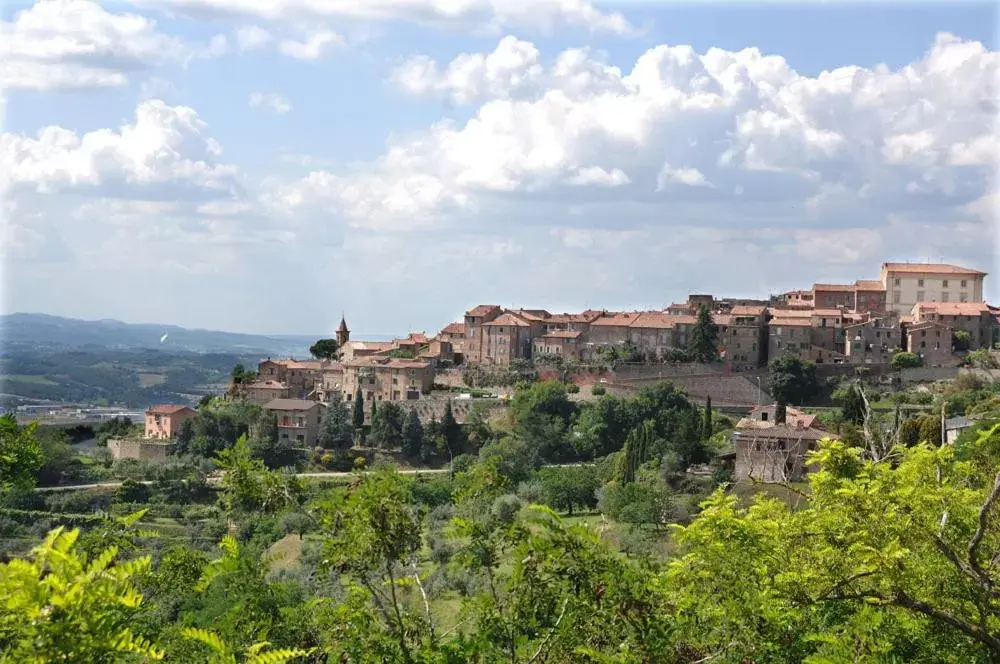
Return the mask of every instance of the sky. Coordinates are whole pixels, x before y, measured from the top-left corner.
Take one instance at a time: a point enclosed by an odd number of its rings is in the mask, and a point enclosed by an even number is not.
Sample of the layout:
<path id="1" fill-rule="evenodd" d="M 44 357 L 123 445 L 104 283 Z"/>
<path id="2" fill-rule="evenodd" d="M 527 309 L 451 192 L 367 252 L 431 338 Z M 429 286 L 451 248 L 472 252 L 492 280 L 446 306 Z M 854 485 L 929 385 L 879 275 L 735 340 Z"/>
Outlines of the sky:
<path id="1" fill-rule="evenodd" d="M 877 277 L 884 261 L 947 261 L 996 273 L 998 205 L 998 16 L 996 3 L 903 4 L 789 3 L 606 3 L 583 0 L 143 0 L 100 3 L 86 0 L 43 0 L 0 4 L 0 259 L 4 273 L 0 310 L 272 334 L 332 333 L 343 312 L 356 335 L 436 331 L 478 303 L 573 310 L 659 308 L 695 292 L 750 298 L 825 283 Z M 1000 274 L 986 278 L 986 297 L 1000 302 Z"/>

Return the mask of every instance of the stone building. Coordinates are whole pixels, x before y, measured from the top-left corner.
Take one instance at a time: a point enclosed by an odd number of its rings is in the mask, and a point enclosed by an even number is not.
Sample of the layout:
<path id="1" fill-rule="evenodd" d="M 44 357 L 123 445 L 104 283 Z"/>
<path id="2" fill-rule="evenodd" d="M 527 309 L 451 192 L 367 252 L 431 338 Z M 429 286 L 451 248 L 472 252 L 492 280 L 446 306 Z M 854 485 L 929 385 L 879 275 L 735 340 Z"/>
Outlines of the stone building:
<path id="1" fill-rule="evenodd" d="M 318 435 L 325 410 L 325 406 L 316 401 L 297 399 L 276 399 L 263 406 L 264 410 L 275 417 L 279 440 L 289 442 L 299 447 L 313 448 L 317 443 Z"/>
<path id="2" fill-rule="evenodd" d="M 558 356 L 568 358 L 580 359 L 583 351 L 583 331 L 568 329 L 554 329 L 534 339 L 532 355 L 536 358 L 543 356 Z"/>
<path id="3" fill-rule="evenodd" d="M 882 317 L 874 317 L 864 322 L 848 324 L 844 327 L 843 352 L 851 364 L 886 364 L 891 362 L 892 356 L 903 348 L 904 342 L 899 318 L 895 316 L 886 316 Z"/>
<path id="4" fill-rule="evenodd" d="M 486 349 L 486 343 L 483 325 L 496 319 L 503 312 L 499 305 L 479 305 L 466 312 L 464 320 L 465 337 L 463 352 L 466 362 L 473 364 L 485 363 Z"/>
<path id="5" fill-rule="evenodd" d="M 288 397 L 288 391 L 287 387 L 284 383 L 273 380 L 258 380 L 246 386 L 244 392 L 244 400 L 250 403 L 262 406 L 266 403 L 275 399 Z"/>
<path id="6" fill-rule="evenodd" d="M 188 406 L 163 404 L 150 407 L 145 414 L 145 421 L 144 434 L 146 438 L 169 439 L 176 437 L 185 421 L 192 419 L 196 416 L 196 411 Z"/>
<path id="7" fill-rule="evenodd" d="M 360 388 L 364 402 L 369 403 L 375 401 L 411 401 L 420 399 L 432 389 L 434 377 L 434 370 L 430 362 L 423 360 L 369 357 L 345 363 L 343 386 L 343 397 L 349 401 L 354 399 L 356 393 Z"/>
<path id="8" fill-rule="evenodd" d="M 914 305 L 912 312 L 912 319 L 916 322 L 932 321 L 944 324 L 951 328 L 953 334 L 960 329 L 969 334 L 969 350 L 992 346 L 995 319 L 987 304 L 980 302 L 961 303 L 925 302 Z"/>

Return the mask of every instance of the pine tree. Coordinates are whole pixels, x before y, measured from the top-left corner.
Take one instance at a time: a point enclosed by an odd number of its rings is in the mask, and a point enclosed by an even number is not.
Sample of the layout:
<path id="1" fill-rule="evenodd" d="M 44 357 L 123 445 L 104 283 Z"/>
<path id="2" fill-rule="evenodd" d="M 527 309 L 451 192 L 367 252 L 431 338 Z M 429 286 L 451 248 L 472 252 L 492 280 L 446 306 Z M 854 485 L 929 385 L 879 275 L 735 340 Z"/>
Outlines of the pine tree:
<path id="1" fill-rule="evenodd" d="M 364 408 L 362 392 L 361 392 L 360 387 L 356 392 L 354 400 L 352 421 L 355 428 L 360 429 L 363 427 L 365 418 L 364 413 Z"/>
<path id="2" fill-rule="evenodd" d="M 707 439 L 711 437 L 713 432 L 713 423 L 712 410 L 711 397 L 707 396 L 704 414 L 704 422 L 702 428 L 702 435 L 703 439 Z"/>
<path id="3" fill-rule="evenodd" d="M 355 429 L 352 422 L 350 410 L 345 402 L 338 399 L 330 402 L 327 407 L 319 434 L 319 444 L 325 448 L 344 449 L 349 448 L 352 442 Z"/>
<path id="4" fill-rule="evenodd" d="M 402 451 L 407 457 L 416 458 L 420 456 L 424 441 L 424 431 L 418 415 L 415 409 L 410 409 L 403 426 L 402 433 Z"/>
<path id="5" fill-rule="evenodd" d="M 697 320 L 692 329 L 688 344 L 688 350 L 695 362 L 710 363 L 719 360 L 718 341 L 719 329 L 713 320 L 709 308 L 703 304 L 700 308 L 697 316 Z"/>

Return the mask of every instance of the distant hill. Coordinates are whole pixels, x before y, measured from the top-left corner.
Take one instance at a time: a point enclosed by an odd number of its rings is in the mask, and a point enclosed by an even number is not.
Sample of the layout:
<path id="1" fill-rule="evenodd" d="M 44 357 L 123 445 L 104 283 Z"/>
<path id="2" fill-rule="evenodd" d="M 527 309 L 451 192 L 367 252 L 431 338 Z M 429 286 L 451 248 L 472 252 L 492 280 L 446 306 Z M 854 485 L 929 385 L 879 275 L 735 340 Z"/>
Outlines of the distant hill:
<path id="1" fill-rule="evenodd" d="M 41 314 L 17 313 L 0 317 L 0 341 L 5 345 L 30 346 L 35 348 L 54 347 L 58 348 L 101 347 L 112 349 L 134 349 L 151 348 L 167 351 L 183 351 L 201 353 L 227 353 L 265 355 L 280 357 L 307 357 L 309 346 L 320 336 L 290 335 L 269 336 L 183 328 L 169 325 L 131 324 L 115 320 L 88 321 Z"/>

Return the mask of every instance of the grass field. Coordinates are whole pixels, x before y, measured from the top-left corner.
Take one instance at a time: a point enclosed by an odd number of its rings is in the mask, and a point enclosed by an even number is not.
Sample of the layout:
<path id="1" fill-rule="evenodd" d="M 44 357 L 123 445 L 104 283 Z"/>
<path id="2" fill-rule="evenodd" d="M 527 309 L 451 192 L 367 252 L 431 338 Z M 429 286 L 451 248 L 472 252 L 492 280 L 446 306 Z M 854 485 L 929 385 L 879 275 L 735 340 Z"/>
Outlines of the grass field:
<path id="1" fill-rule="evenodd" d="M 17 383 L 37 385 L 52 386 L 58 385 L 59 383 L 45 376 L 37 375 L 9 375 L 0 377 L 0 383 Z"/>

